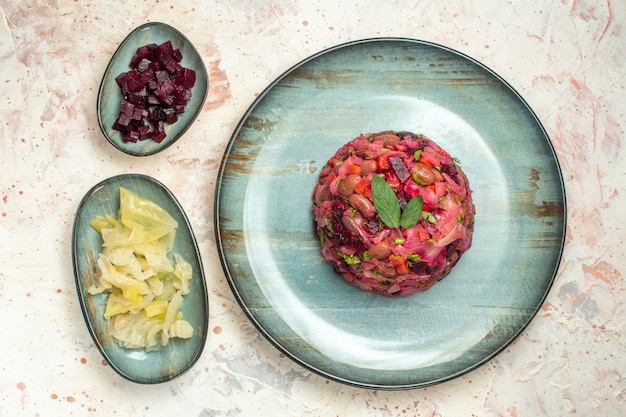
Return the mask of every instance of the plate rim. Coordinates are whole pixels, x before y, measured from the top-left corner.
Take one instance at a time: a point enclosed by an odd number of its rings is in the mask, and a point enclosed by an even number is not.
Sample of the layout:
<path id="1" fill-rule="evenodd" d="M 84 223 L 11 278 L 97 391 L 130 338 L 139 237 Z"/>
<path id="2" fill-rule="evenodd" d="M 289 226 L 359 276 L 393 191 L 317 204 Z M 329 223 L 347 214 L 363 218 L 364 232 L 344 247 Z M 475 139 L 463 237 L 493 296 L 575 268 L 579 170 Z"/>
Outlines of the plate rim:
<path id="1" fill-rule="evenodd" d="M 425 388 L 446 382 L 467 374 L 481 367 L 496 357 L 513 343 L 528 327 L 537 315 L 552 289 L 562 263 L 566 240 L 568 214 L 565 182 L 560 162 L 551 138 L 535 112 L 519 92 L 507 81 L 492 69 L 476 59 L 453 48 L 434 42 L 407 37 L 391 37 L 371 37 L 353 40 L 330 46 L 302 59 L 285 70 L 268 85 L 261 92 L 242 115 L 225 148 L 216 177 L 214 203 L 214 229 L 219 260 L 227 282 L 239 306 L 260 334 L 284 355 L 304 368 L 332 381 L 358 388 L 389 391 L 395 391 Z M 227 249 L 223 245 L 220 223 L 220 197 L 228 159 L 232 149 L 240 132 L 255 109 L 272 90 L 295 70 L 316 59 L 334 51 L 359 45 L 380 42 L 395 42 L 422 45 L 442 50 L 469 61 L 486 71 L 506 87 L 526 109 L 543 135 L 543 140 L 549 149 L 551 159 L 555 164 L 562 205 L 562 226 L 559 230 L 559 243 L 555 255 L 556 262 L 547 282 L 545 290 L 526 320 L 509 339 L 483 358 L 472 365 L 457 372 L 425 382 L 393 384 L 384 384 L 372 382 L 355 381 L 315 366 L 293 353 L 282 344 L 263 326 L 245 303 L 239 290 L 234 282 L 235 274 L 231 273 L 226 258 Z"/>

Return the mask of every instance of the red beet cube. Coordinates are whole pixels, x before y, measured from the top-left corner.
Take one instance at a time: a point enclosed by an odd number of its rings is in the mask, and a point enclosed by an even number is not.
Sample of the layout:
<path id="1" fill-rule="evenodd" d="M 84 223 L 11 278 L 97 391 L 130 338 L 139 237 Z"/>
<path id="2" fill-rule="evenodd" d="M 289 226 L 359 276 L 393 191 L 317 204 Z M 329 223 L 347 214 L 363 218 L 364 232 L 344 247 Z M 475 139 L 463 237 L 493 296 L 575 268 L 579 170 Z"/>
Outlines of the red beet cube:
<path id="1" fill-rule="evenodd" d="M 181 74 L 176 80 L 176 84 L 184 87 L 190 89 L 195 85 L 196 77 L 196 73 L 194 70 L 187 68 L 183 68 Z"/>
<path id="2" fill-rule="evenodd" d="M 151 136 L 151 127 L 145 124 L 138 128 L 139 138 L 141 140 L 149 139 Z"/>
<path id="3" fill-rule="evenodd" d="M 133 130 L 127 133 L 126 140 L 128 142 L 137 142 L 140 136 L 138 131 Z"/>
<path id="4" fill-rule="evenodd" d="M 157 83 L 163 83 L 166 81 L 170 80 L 170 75 L 168 71 L 166 70 L 157 70 L 159 71 L 155 71 L 154 75 Z"/>
<path id="5" fill-rule="evenodd" d="M 150 63 L 151 61 L 146 58 L 140 60 L 136 68 L 139 72 L 143 72 L 149 69 L 150 69 Z"/>
<path id="6" fill-rule="evenodd" d="M 121 101 L 120 108 L 120 113 L 123 114 L 127 115 L 132 116 L 135 106 L 130 102 L 124 99 Z"/>
<path id="7" fill-rule="evenodd" d="M 130 67 L 130 68 L 134 69 L 138 66 L 141 59 L 135 55 L 131 58 Z"/>
<path id="8" fill-rule="evenodd" d="M 150 94 L 147 99 L 148 104 L 151 105 L 158 105 L 160 104 L 160 100 L 159 99 L 156 95 L 152 94 Z"/>
<path id="9" fill-rule="evenodd" d="M 154 49 L 158 46 L 155 44 L 150 44 L 139 47 L 136 52 L 136 56 L 140 59 L 145 59 L 152 60 L 153 58 L 153 53 Z"/>
<path id="10" fill-rule="evenodd" d="M 145 107 L 147 103 L 147 89 L 144 87 L 143 89 L 137 92 L 128 94 L 127 99 L 128 97 L 128 101 L 136 106 L 143 107 Z"/>
<path id="11" fill-rule="evenodd" d="M 171 114 L 167 114 L 165 121 L 170 124 L 172 124 L 178 121 L 178 115 L 173 112 Z"/>
<path id="12" fill-rule="evenodd" d="M 128 72 L 124 72 L 119 75 L 115 78 L 116 82 L 122 91 L 122 94 L 125 95 L 128 93 L 127 90 L 126 81 Z"/>
<path id="13" fill-rule="evenodd" d="M 154 130 L 152 131 L 151 136 L 154 141 L 158 143 L 160 143 L 164 140 L 166 136 L 164 128 L 164 122 L 162 121 L 158 121 L 155 126 Z"/>
<path id="14" fill-rule="evenodd" d="M 176 91 L 177 101 L 178 104 L 185 104 L 190 100 L 192 95 L 190 89 L 184 88 L 182 86 L 178 86 Z"/>
<path id="15" fill-rule="evenodd" d="M 129 93 L 140 91 L 144 87 L 144 83 L 139 73 L 135 70 L 130 70 L 132 71 L 127 72 L 125 77 L 123 79 L 123 83 L 122 90 L 125 96 Z"/>
<path id="16" fill-rule="evenodd" d="M 130 124 L 131 118 L 131 116 L 123 113 L 121 113 L 118 118 L 116 123 L 121 126 L 126 127 Z"/>
<path id="17" fill-rule="evenodd" d="M 176 85 L 169 79 L 158 85 L 155 91 L 155 95 L 163 102 L 167 102 L 168 98 L 174 94 L 176 90 Z"/>
<path id="18" fill-rule="evenodd" d="M 145 70 L 141 72 L 140 71 L 140 76 L 144 83 L 144 85 L 153 80 L 155 80 L 155 74 L 153 69 L 149 67 Z"/>
<path id="19" fill-rule="evenodd" d="M 170 57 L 170 58 L 166 64 L 165 62 L 165 67 L 169 72 L 173 74 L 176 73 L 177 68 L 179 65 L 177 61 Z"/>
<path id="20" fill-rule="evenodd" d="M 166 117 L 164 109 L 159 106 L 154 106 L 149 112 L 147 117 L 151 122 L 156 123 L 156 122 L 165 120 Z"/>
<path id="21" fill-rule="evenodd" d="M 147 117 L 148 113 L 144 108 L 139 107 L 135 107 L 132 115 L 132 119 L 137 120 L 143 120 L 144 117 Z"/>
<path id="22" fill-rule="evenodd" d="M 169 40 L 158 46 L 160 54 L 165 54 L 170 56 L 173 54 L 174 50 L 172 43 Z"/>

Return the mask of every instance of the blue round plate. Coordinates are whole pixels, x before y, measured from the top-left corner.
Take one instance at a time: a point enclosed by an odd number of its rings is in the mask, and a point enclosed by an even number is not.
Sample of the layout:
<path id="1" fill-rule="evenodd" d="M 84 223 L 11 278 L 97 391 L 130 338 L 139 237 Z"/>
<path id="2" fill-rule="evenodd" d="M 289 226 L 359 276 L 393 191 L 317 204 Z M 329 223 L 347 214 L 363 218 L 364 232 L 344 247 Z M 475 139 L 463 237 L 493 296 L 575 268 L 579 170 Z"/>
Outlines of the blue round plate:
<path id="1" fill-rule="evenodd" d="M 172 193 L 162 184 L 153 178 L 139 174 L 124 174 L 109 178 L 97 184 L 88 191 L 79 204 L 74 222 L 72 238 L 72 254 L 75 279 L 79 301 L 88 330 L 103 356 L 109 364 L 119 375 L 131 381 L 144 384 L 160 383 L 176 378 L 190 369 L 199 358 L 204 347 L 208 326 L 208 299 L 204 274 L 200 255 L 195 237 L 184 211 Z M 117 344 L 110 335 L 109 329 L 110 323 L 104 316 L 108 294 L 89 295 L 88 289 L 94 282 L 95 263 L 101 250 L 102 240 L 100 235 L 90 224 L 95 217 L 109 215 L 117 219 L 120 204 L 119 187 L 123 187 L 142 197 L 155 202 L 170 214 L 178 223 L 172 256 L 177 252 L 192 266 L 193 274 L 190 284 L 190 293 L 185 295 L 181 311 L 184 317 L 194 328 L 194 335 L 188 339 L 171 339 L 168 345 L 159 350 L 147 352 L 143 349 L 126 349 Z"/>
<path id="2" fill-rule="evenodd" d="M 527 326 L 545 299 L 558 269 L 565 237 L 566 213 L 564 186 L 558 162 L 546 132 L 529 106 L 503 79 L 477 61 L 451 49 L 423 41 L 393 38 L 379 38 L 348 43 L 320 52 L 286 71 L 259 96 L 239 123 L 229 143 L 219 173 L 216 197 L 216 232 L 223 267 L 236 298 L 253 323 L 282 352 L 305 367 L 332 380 L 372 389 L 408 389 L 435 384 L 462 375 L 493 358 Z M 393 299 L 368 293 L 346 283 L 321 256 L 312 224 L 312 190 L 322 167 L 341 145 L 362 133 L 405 129 L 432 138 L 459 159 L 472 187 L 476 210 L 474 243 L 449 276 L 427 291 L 409 297 Z"/>

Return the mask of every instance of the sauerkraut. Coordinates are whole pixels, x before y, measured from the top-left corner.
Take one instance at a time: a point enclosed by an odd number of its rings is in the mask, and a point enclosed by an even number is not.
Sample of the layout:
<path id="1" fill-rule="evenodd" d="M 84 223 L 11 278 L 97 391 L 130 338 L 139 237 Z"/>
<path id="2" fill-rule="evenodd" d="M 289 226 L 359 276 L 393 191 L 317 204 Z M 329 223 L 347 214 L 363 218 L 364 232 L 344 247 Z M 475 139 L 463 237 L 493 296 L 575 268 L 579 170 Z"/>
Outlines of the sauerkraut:
<path id="1" fill-rule="evenodd" d="M 171 338 L 190 338 L 193 334 L 193 326 L 182 317 L 183 296 L 189 293 L 189 283 L 192 278 L 192 267 L 180 254 L 175 253 L 172 260 L 168 255 L 173 250 L 177 223 L 169 213 L 152 201 L 141 197 L 120 186 L 120 200 L 119 217 L 98 216 L 90 223 L 100 234 L 103 240 L 102 249 L 96 261 L 96 283 L 87 290 L 92 295 L 103 293 L 108 294 L 103 318 L 110 320 L 111 335 L 122 347 L 154 350 L 167 345 Z"/>
<path id="2" fill-rule="evenodd" d="M 387 131 L 373 134 L 362 134 L 344 145 L 328 161 L 321 172 L 313 193 L 314 228 L 319 238 L 322 255 L 346 281 L 364 290 L 389 296 L 409 295 L 427 289 L 447 275 L 471 245 L 474 226 L 475 208 L 469 183 L 457 160 L 432 140 L 421 134 Z"/>

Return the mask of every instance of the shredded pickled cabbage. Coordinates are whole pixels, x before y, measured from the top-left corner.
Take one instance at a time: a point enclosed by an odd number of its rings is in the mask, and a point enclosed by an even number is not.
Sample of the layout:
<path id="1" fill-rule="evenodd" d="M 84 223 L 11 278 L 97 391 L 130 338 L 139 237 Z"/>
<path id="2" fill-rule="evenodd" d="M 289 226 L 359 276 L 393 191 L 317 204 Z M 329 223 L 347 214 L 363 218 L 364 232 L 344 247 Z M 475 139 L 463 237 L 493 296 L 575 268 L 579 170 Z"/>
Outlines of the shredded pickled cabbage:
<path id="1" fill-rule="evenodd" d="M 193 334 L 193 326 L 182 317 L 183 296 L 190 292 L 189 283 L 192 277 L 192 267 L 180 254 L 175 253 L 172 260 L 168 255 L 173 249 L 177 222 L 168 212 L 153 202 L 139 196 L 120 186 L 120 199 L 119 218 L 108 216 L 96 216 L 90 224 L 102 235 L 103 243 L 96 264 L 96 283 L 87 290 L 91 295 L 107 293 L 104 317 L 110 320 L 111 335 L 125 348 L 143 348 L 147 350 L 154 350 L 167 345 L 171 338 L 190 338 Z"/>

